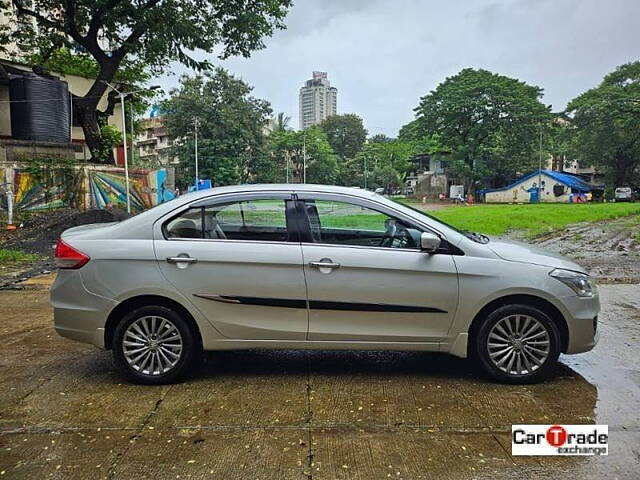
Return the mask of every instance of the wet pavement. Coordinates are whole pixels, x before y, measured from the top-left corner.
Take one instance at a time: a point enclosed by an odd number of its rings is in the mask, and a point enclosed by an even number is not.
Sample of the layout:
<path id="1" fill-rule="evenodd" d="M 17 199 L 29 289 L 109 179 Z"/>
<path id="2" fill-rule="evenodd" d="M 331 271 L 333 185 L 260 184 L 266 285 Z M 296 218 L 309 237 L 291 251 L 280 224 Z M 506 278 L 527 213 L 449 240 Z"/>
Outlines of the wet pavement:
<path id="1" fill-rule="evenodd" d="M 58 337 L 53 329 L 47 289 L 48 279 L 35 278 L 21 291 L 0 291 L 0 339 L 4 349 L 0 361 L 0 478 L 83 478 L 342 479 L 399 479 L 538 478 L 564 475 L 573 478 L 637 478 L 640 467 L 640 285 L 602 285 L 601 343 L 590 353 L 562 358 L 554 377 L 546 383 L 530 386 L 495 385 L 474 374 L 466 361 L 443 355 L 406 352 L 220 352 L 208 354 L 202 372 L 184 383 L 157 388 L 127 384 L 113 371 L 108 353 Z M 611 454 L 607 457 L 511 457 L 510 432 L 513 423 L 609 423 Z"/>

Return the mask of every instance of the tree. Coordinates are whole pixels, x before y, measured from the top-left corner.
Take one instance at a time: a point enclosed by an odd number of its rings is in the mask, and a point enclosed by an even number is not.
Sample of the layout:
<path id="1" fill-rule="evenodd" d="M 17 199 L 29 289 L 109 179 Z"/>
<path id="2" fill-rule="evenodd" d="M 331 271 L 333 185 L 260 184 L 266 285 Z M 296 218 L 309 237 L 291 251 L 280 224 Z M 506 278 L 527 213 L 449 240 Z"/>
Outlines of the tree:
<path id="1" fill-rule="evenodd" d="M 278 131 L 285 131 L 289 129 L 289 125 L 291 118 L 290 116 L 286 116 L 284 112 L 279 112 L 281 113 L 278 113 L 275 119 L 275 130 Z"/>
<path id="2" fill-rule="evenodd" d="M 0 45 L 5 46 L 15 41 L 26 54 L 37 53 L 44 60 L 61 47 L 84 52 L 95 62 L 97 74 L 92 85 L 84 96 L 76 99 L 74 106 L 74 116 L 81 125 L 94 160 L 105 161 L 103 143 L 99 120 L 112 113 L 116 100 L 114 95 L 109 95 L 109 104 L 105 112 L 97 111 L 98 104 L 108 88 L 105 82 L 113 82 L 124 65 L 147 67 L 156 73 L 173 61 L 178 61 L 192 68 L 203 69 L 211 67 L 208 62 L 195 60 L 189 52 L 199 50 L 208 53 L 218 52 L 221 59 L 236 55 L 249 56 L 250 52 L 264 47 L 263 38 L 284 27 L 283 21 L 292 0 L 167 0 L 0 0 L 0 12 L 12 21 L 0 26 Z M 18 19 L 26 20 L 17 29 Z"/>
<path id="3" fill-rule="evenodd" d="M 536 152 L 539 127 L 549 119 L 549 109 L 540 102 L 542 89 L 508 77 L 492 73 L 485 70 L 464 69 L 456 75 L 448 78 L 433 91 L 422 98 L 416 110 L 418 123 L 414 125 L 423 135 L 436 134 L 440 142 L 449 147 L 452 153 L 449 167 L 463 179 L 468 190 L 473 191 L 476 183 L 484 179 L 493 179 L 497 177 L 509 177 L 537 166 Z"/>
<path id="4" fill-rule="evenodd" d="M 394 139 L 384 134 L 378 134 L 371 136 L 367 141 L 370 143 L 386 143 L 394 141 Z"/>
<path id="5" fill-rule="evenodd" d="M 580 161 L 601 167 L 605 172 L 608 184 L 612 187 L 629 184 L 640 166 L 640 92 L 640 62 L 636 61 L 619 67 L 607 75 L 599 86 L 588 91 L 571 101 L 567 107 L 567 112 L 573 119 L 574 149 Z"/>
<path id="6" fill-rule="evenodd" d="M 302 183 L 304 179 L 304 170 L 305 162 L 307 170 L 306 175 L 307 183 L 333 184 L 337 176 L 337 159 L 327 140 L 325 133 L 316 125 L 303 131 L 275 131 L 270 134 L 268 140 L 268 149 L 271 160 L 270 164 L 271 168 L 265 168 L 257 177 L 256 181 L 283 181 L 287 180 L 291 183 Z"/>
<path id="7" fill-rule="evenodd" d="M 398 172 L 390 165 L 383 165 L 385 166 L 378 167 L 373 170 L 368 188 L 373 189 L 380 188 L 384 188 L 387 193 L 393 192 L 399 188 L 402 183 L 402 180 Z"/>
<path id="8" fill-rule="evenodd" d="M 344 185 L 370 188 L 398 186 L 403 182 L 406 175 L 411 169 L 411 160 L 416 153 L 414 144 L 406 141 L 389 139 L 382 141 L 378 138 L 373 141 L 369 140 L 353 159 L 348 159 L 340 165 L 339 182 Z M 365 171 L 367 175 L 367 181 L 365 186 Z M 378 180 L 384 176 L 385 181 Z M 391 170 L 395 173 L 392 177 Z"/>
<path id="9" fill-rule="evenodd" d="M 341 115 L 335 115 L 328 117 L 319 124 L 320 128 L 325 132 L 329 143 L 333 149 L 333 151 L 343 159 L 352 158 L 360 151 L 367 138 L 367 130 L 364 128 L 362 119 L 358 116 L 354 114 L 345 114 Z"/>
<path id="10" fill-rule="evenodd" d="M 194 121 L 198 120 L 199 177 L 212 179 L 216 185 L 232 184 L 249 181 L 254 173 L 260 170 L 260 165 L 265 154 L 265 140 L 263 129 L 271 113 L 271 109 L 268 102 L 250 96 L 252 88 L 220 67 L 213 71 L 192 77 L 182 76 L 180 88 L 171 92 L 172 96 L 162 103 L 161 109 L 166 113 L 166 125 L 170 136 L 175 139 L 174 153 L 180 158 L 183 169 L 183 183 L 191 183 L 195 177 L 194 150 Z"/>

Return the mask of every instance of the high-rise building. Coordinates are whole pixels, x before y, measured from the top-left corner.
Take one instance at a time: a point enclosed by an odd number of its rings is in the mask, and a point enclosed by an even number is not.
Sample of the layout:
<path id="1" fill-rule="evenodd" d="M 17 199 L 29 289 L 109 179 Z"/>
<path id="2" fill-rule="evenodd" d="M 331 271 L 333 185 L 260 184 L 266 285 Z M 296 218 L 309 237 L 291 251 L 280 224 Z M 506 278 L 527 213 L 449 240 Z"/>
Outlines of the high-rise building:
<path id="1" fill-rule="evenodd" d="M 337 88 L 331 87 L 327 77 L 327 72 L 322 72 L 314 71 L 312 79 L 306 81 L 304 86 L 300 89 L 299 98 L 299 128 L 305 129 L 312 125 L 319 123 L 326 118 L 337 113 Z"/>

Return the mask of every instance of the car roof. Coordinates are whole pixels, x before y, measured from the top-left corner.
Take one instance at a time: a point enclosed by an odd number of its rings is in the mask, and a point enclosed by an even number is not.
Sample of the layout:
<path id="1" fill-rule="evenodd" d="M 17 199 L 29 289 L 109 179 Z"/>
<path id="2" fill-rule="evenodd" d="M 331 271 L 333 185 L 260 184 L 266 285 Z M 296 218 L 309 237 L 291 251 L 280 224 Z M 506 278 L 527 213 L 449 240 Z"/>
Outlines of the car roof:
<path id="1" fill-rule="evenodd" d="M 339 193 L 369 198 L 377 195 L 373 192 L 358 188 L 316 184 L 242 184 L 236 185 L 217 187 L 188 193 L 178 197 L 182 200 L 186 200 L 190 201 L 215 195 L 230 193 L 239 193 L 269 191 L 283 191 L 312 192 Z"/>

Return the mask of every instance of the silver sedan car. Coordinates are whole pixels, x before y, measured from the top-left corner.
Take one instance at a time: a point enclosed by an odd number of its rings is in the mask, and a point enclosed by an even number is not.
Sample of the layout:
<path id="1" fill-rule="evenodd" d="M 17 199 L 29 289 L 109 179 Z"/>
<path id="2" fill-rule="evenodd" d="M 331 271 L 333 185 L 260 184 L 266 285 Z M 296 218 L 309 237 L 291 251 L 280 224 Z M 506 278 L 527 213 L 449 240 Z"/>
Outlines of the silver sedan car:
<path id="1" fill-rule="evenodd" d="M 153 384 L 172 382 L 193 371 L 204 350 L 271 349 L 416 350 L 442 352 L 469 358 L 495 380 L 511 383 L 535 383 L 550 374 L 561 352 L 572 354 L 591 350 L 597 341 L 598 292 L 583 268 L 568 259 L 522 244 L 506 242 L 454 228 L 422 212 L 364 190 L 318 185 L 241 185 L 190 193 L 119 223 L 86 225 L 63 232 L 55 253 L 59 272 L 51 293 L 56 331 L 63 336 L 113 351 L 114 363 L 127 378 L 140 383 Z"/>

